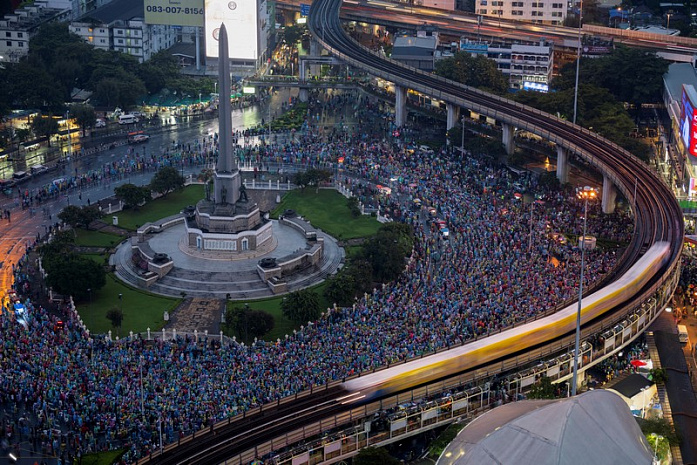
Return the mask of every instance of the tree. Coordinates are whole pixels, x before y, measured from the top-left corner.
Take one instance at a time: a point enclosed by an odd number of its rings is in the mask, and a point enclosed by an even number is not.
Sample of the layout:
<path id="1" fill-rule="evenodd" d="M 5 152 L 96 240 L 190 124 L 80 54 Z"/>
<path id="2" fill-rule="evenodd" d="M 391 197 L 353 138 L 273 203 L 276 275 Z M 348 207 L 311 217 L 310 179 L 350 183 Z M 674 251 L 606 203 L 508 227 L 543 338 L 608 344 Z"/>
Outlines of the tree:
<path id="1" fill-rule="evenodd" d="M 184 184 L 184 179 L 177 169 L 167 165 L 166 167 L 160 168 L 154 176 L 150 184 L 150 189 L 164 196 L 171 191 L 183 188 Z"/>
<path id="2" fill-rule="evenodd" d="M 93 127 L 96 121 L 96 114 L 93 106 L 88 104 L 74 104 L 69 106 L 70 117 L 71 116 L 75 118 L 76 122 L 81 128 L 83 137 L 85 136 L 85 129 Z"/>
<path id="3" fill-rule="evenodd" d="M 454 56 L 437 61 L 435 67 L 434 73 L 438 75 L 461 83 L 476 88 L 485 89 L 497 94 L 507 94 L 509 85 L 507 80 L 501 71 L 497 69 L 495 62 L 481 55 L 474 57 L 470 54 L 465 52 L 457 52 Z"/>
<path id="4" fill-rule="evenodd" d="M 88 296 L 88 289 L 94 291 L 103 287 L 106 283 L 106 274 L 104 268 L 99 264 L 92 260 L 73 253 L 69 253 L 65 255 L 58 255 L 43 263 L 47 273 L 46 282 L 54 290 L 60 294 L 73 296 L 74 300 L 82 300 Z"/>
<path id="5" fill-rule="evenodd" d="M 550 377 L 543 376 L 538 383 L 532 386 L 530 391 L 527 395 L 528 398 L 533 399 L 552 399 L 557 398 L 555 386 L 552 383 Z"/>
<path id="6" fill-rule="evenodd" d="M 356 218 L 360 216 L 361 214 L 361 210 L 359 205 L 359 201 L 357 197 L 349 197 L 347 200 L 347 206 L 349 209 L 352 216 L 352 217 Z"/>
<path id="7" fill-rule="evenodd" d="M 355 258 L 338 274 L 330 279 L 325 290 L 325 296 L 329 302 L 337 304 L 341 306 L 347 306 L 352 304 L 355 298 L 372 289 L 372 275 L 373 271 L 369 262 L 360 258 Z"/>
<path id="8" fill-rule="evenodd" d="M 47 137 L 49 147 L 51 146 L 50 141 L 51 136 L 58 132 L 58 122 L 52 117 L 40 115 L 33 119 L 31 126 L 33 132 L 39 137 Z"/>
<path id="9" fill-rule="evenodd" d="M 92 222 L 101 217 L 101 214 L 96 205 L 92 206 L 83 206 L 81 207 L 73 205 L 69 205 L 62 210 L 58 215 L 59 219 L 74 228 L 84 227 L 84 228 L 89 230 L 89 226 Z"/>
<path id="10" fill-rule="evenodd" d="M 273 315 L 262 310 L 251 309 L 247 306 L 243 307 L 237 306 L 226 310 L 226 326 L 228 330 L 235 332 L 248 343 L 250 339 L 259 338 L 273 329 L 275 323 Z"/>
<path id="11" fill-rule="evenodd" d="M 319 298 L 316 292 L 309 290 L 300 290 L 288 294 L 281 303 L 281 309 L 284 316 L 298 323 L 313 321 L 317 319 L 321 313 Z"/>
<path id="12" fill-rule="evenodd" d="M 119 334 L 124 317 L 123 313 L 121 309 L 117 307 L 112 307 L 106 314 L 106 318 L 110 320 L 113 328 L 117 329 Z"/>
<path id="13" fill-rule="evenodd" d="M 677 445 L 681 442 L 673 427 L 665 418 L 646 418 L 644 419 L 640 419 L 639 424 L 642 431 L 647 437 L 651 435 L 660 435 L 667 439 L 670 444 Z"/>
<path id="14" fill-rule="evenodd" d="M 293 45 L 298 42 L 301 38 L 303 34 L 307 31 L 307 27 L 304 25 L 295 25 L 291 26 L 286 26 L 284 30 L 284 38 L 287 44 Z"/>
<path id="15" fill-rule="evenodd" d="M 138 209 L 141 204 L 151 199 L 152 195 L 149 187 L 145 186 L 137 186 L 131 183 L 130 183 L 115 187 L 114 192 L 116 198 L 124 202 L 124 207 L 129 208 Z"/>
<path id="16" fill-rule="evenodd" d="M 391 456 L 387 450 L 383 448 L 367 447 L 360 450 L 353 460 L 353 465 L 400 465 L 401 463 L 399 460 Z"/>
<path id="17" fill-rule="evenodd" d="M 411 254 L 414 242 L 413 233 L 413 229 L 407 224 L 394 222 L 383 225 L 378 231 L 376 235 L 366 242 L 363 249 L 364 258 L 369 262 L 373 270 L 373 275 L 376 280 L 383 283 L 396 279 L 404 268 L 406 257 Z"/>

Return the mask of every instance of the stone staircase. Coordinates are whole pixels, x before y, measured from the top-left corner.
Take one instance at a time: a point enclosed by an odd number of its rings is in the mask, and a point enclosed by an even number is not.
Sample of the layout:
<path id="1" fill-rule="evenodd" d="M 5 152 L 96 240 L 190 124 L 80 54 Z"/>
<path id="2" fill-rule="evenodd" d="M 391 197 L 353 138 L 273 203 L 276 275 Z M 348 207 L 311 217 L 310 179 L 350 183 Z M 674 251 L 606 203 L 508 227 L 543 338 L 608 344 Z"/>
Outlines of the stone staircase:
<path id="1" fill-rule="evenodd" d="M 671 406 L 664 384 L 657 385 L 657 393 L 663 414 L 663 419 L 664 417 L 673 428 L 674 426 Z M 647 331 L 645 335 L 649 352 L 650 359 L 652 360 L 654 368 L 662 368 L 661 362 L 655 342 L 653 331 Z M 674 464 L 679 465 L 683 464 L 683 461 L 679 445 L 674 445 L 670 448 Z M 653 328 L 660 327 L 660 323 Z"/>

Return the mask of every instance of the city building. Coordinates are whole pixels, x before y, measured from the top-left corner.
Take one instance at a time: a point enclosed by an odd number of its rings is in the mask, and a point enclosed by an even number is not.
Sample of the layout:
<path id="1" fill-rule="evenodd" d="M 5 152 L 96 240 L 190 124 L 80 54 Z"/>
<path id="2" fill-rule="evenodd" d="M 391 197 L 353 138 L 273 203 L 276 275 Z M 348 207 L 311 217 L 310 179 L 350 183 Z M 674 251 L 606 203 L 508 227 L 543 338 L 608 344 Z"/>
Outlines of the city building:
<path id="1" fill-rule="evenodd" d="M 670 120 L 670 127 L 665 135 L 666 145 L 662 152 L 663 157 L 660 161 L 663 170 L 670 170 L 671 175 L 678 183 L 684 186 L 686 194 L 691 197 L 697 196 L 697 171 L 695 167 L 697 163 L 697 123 L 695 111 L 697 107 L 697 73 L 693 64 L 689 63 L 674 63 L 669 66 L 668 71 L 664 76 L 664 104 Z"/>
<path id="2" fill-rule="evenodd" d="M 177 29 L 172 26 L 146 24 L 144 20 L 144 0 L 115 0 L 88 13 L 77 21 L 70 23 L 70 31 L 80 36 L 87 42 L 100 49 L 117 51 L 136 57 L 140 62 L 147 61 L 153 55 L 159 51 L 171 47 L 177 40 Z"/>
<path id="3" fill-rule="evenodd" d="M 432 72 L 434 68 L 434 57 L 437 47 L 438 41 L 436 36 L 425 36 L 421 37 L 405 36 L 397 36 L 394 41 L 391 58 L 396 61 L 422 70 L 428 72 Z"/>
<path id="4" fill-rule="evenodd" d="M 552 43 L 542 40 L 538 43 L 526 44 L 517 43 L 511 44 L 492 42 L 474 42 L 463 37 L 460 42 L 460 50 L 473 55 L 483 55 L 496 62 L 498 68 L 509 80 L 509 88 L 514 91 L 521 90 L 531 90 L 547 92 L 552 78 L 553 66 L 554 61 L 553 56 L 554 48 Z"/>
<path id="5" fill-rule="evenodd" d="M 55 21 L 64 21 L 69 19 L 71 15 L 70 9 L 51 8 L 46 1 L 36 1 L 32 5 L 23 7 L 10 14 L 5 15 L 0 21 L 0 57 L 0 62 L 16 62 L 28 53 L 30 40 L 43 24 Z"/>
<path id="6" fill-rule="evenodd" d="M 515 20 L 554 25 L 561 25 L 566 17 L 567 11 L 567 3 L 560 0 L 535 0 L 531 1 L 511 0 L 476 0 L 475 7 L 475 12 L 480 15 L 509 20 Z"/>
<path id="7" fill-rule="evenodd" d="M 415 0 L 413 5 L 426 7 L 431 8 L 443 9 L 448 10 L 456 10 L 456 5 L 455 0 Z"/>

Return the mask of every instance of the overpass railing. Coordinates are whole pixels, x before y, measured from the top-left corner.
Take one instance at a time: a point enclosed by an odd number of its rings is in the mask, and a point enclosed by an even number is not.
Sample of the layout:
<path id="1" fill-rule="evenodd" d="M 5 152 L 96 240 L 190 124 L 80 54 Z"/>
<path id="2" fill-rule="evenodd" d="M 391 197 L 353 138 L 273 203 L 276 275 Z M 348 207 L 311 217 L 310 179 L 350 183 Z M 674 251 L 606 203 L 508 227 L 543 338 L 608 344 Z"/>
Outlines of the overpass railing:
<path id="1" fill-rule="evenodd" d="M 456 421 L 475 417 L 509 399 L 516 400 L 543 377 L 547 377 L 557 384 L 572 377 L 573 350 L 572 346 L 555 357 L 544 359 L 524 370 L 508 373 L 501 384 L 503 388 L 495 390 L 489 381 L 483 382 L 502 371 L 486 371 L 486 377 L 473 378 L 468 373 L 378 401 L 287 433 L 225 461 L 225 465 L 240 465 L 257 461 L 271 465 L 316 465 L 335 462 L 349 458 L 365 447 L 386 445 Z M 612 326 L 593 335 L 582 343 L 579 362 L 582 372 L 618 352 L 631 343 L 655 320 L 669 301 L 678 282 L 679 269 L 674 271 L 671 278 L 650 297 Z M 285 452 L 275 452 L 286 448 Z"/>

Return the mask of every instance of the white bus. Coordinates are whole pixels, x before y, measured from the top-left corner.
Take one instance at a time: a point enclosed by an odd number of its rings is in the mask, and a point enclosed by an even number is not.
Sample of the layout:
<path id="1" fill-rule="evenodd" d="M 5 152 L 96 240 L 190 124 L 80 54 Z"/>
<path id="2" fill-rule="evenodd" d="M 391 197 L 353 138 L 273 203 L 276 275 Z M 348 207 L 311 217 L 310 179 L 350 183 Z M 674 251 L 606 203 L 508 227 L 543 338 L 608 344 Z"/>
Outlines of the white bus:
<path id="1" fill-rule="evenodd" d="M 120 125 L 137 123 L 139 120 L 135 115 L 131 114 L 126 114 L 119 116 L 119 123 Z"/>

